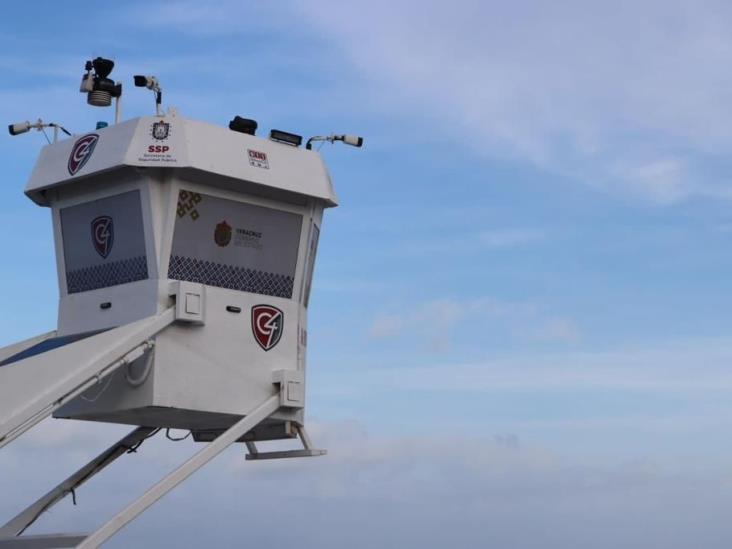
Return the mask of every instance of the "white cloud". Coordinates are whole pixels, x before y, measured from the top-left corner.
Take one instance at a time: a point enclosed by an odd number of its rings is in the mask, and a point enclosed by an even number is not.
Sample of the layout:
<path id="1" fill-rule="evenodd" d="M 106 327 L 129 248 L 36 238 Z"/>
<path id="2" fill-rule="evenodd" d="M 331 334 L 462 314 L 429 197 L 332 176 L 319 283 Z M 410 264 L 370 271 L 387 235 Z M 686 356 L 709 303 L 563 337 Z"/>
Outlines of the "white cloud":
<path id="1" fill-rule="evenodd" d="M 229 450 L 119 533 L 108 543 L 108 547 L 240 547 L 243 540 L 256 547 L 282 547 L 297 543 L 307 547 L 337 548 L 406 547 L 542 547 L 647 547 L 684 548 L 699 542 L 707 549 L 725 548 L 730 532 L 725 512 L 732 500 L 730 477 L 721 467 L 697 473 L 693 467 L 680 468 L 670 460 L 615 461 L 609 464 L 578 462 L 518 441 L 514 435 L 503 433 L 492 439 L 446 436 L 440 438 L 371 436 L 355 423 L 319 424 L 312 426 L 315 441 L 331 450 L 326 458 L 245 463 L 241 447 Z M 138 455 L 126 456 L 78 493 L 79 507 L 65 500 L 39 521 L 33 532 L 94 529 L 170 466 L 166 462 L 180 461 L 196 445 L 149 440 Z M 8 515 L 55 478 L 57 461 L 68 463 L 74 455 L 72 445 L 52 452 L 23 453 L 23 463 L 3 461 L 3 472 L 17 475 L 3 478 L 0 510 Z M 668 523 L 676 525 L 670 534 Z"/>
<path id="2" fill-rule="evenodd" d="M 581 339 L 581 331 L 575 322 L 568 318 L 556 317 L 552 317 L 544 321 L 540 325 L 535 331 L 535 336 L 538 340 L 552 342 L 578 343 Z"/>
<path id="3" fill-rule="evenodd" d="M 330 109 L 380 111 L 381 116 L 411 121 L 403 127 L 399 140 L 459 140 L 479 155 L 507 157 L 530 162 L 544 170 L 579 180 L 591 186 L 633 195 L 666 205 L 696 195 L 730 198 L 726 177 L 709 175 L 707 158 L 723 163 L 732 151 L 732 114 L 728 106 L 732 75 L 721 69 L 732 54 L 732 38 L 728 33 L 732 12 L 725 2 L 712 1 L 697 9 L 682 1 L 609 4 L 600 2 L 528 3 L 511 4 L 470 0 L 454 3 L 376 0 L 367 6 L 311 0 L 294 0 L 283 3 L 245 4 L 230 0 L 221 2 L 165 2 L 123 9 L 122 16 L 129 24 L 169 29 L 203 38 L 226 34 L 256 39 L 264 33 L 276 33 L 288 39 L 288 47 L 272 42 L 264 57 L 283 68 L 314 67 L 339 77 L 330 90 L 318 90 L 320 101 L 310 101 L 312 109 L 324 100 Z M 385 132 L 371 147 L 381 147 L 394 136 Z M 292 54 L 292 41 L 307 55 Z"/>
<path id="4" fill-rule="evenodd" d="M 410 379 L 409 389 L 413 392 L 448 391 L 452 393 L 486 393 L 506 391 L 575 391 L 594 390 L 689 396 L 706 393 L 710 394 L 723 393 L 732 390 L 732 341 L 728 338 L 704 338 L 658 343 L 612 350 L 514 353 L 494 356 L 476 362 L 448 362 L 434 365 L 417 367 L 406 364 L 397 369 L 399 375 L 395 377 L 395 368 L 349 370 L 348 386 L 374 398 L 383 391 L 402 391 L 401 380 Z M 329 384 L 333 383 L 333 395 L 345 384 L 339 377 L 320 379 L 320 386 L 314 389 L 320 394 L 331 394 Z M 556 337 L 567 337 L 561 329 Z"/>
<path id="5" fill-rule="evenodd" d="M 544 231 L 530 228 L 503 228 L 479 231 L 450 237 L 436 236 L 430 236 L 419 241 L 403 243 L 399 244 L 400 253 L 436 254 L 474 254 L 486 251 L 510 250 L 539 243 L 546 238 Z"/>
<path id="6" fill-rule="evenodd" d="M 569 318 L 548 315 L 533 303 L 509 302 L 484 297 L 470 300 L 459 300 L 444 298 L 407 306 L 377 315 L 370 326 L 369 336 L 374 339 L 388 339 L 407 334 L 416 336 L 427 342 L 429 348 L 438 351 L 445 351 L 450 349 L 453 340 L 463 323 L 482 323 L 487 330 L 490 322 L 493 326 L 502 326 L 502 332 L 507 330 L 521 338 L 560 343 L 578 343 L 581 338 L 581 329 Z"/>
<path id="7" fill-rule="evenodd" d="M 403 331 L 406 320 L 403 316 L 394 314 L 383 314 L 376 317 L 373 322 L 369 334 L 371 338 L 378 339 L 383 339 L 397 336 Z"/>
<path id="8" fill-rule="evenodd" d="M 728 107 L 732 75 L 722 69 L 732 51 L 732 39 L 728 32 L 732 14 L 726 3 L 712 2 L 699 9 L 682 2 L 605 3 L 575 1 L 555 4 L 533 2 L 514 4 L 468 1 L 456 4 L 377 1 L 365 8 L 307 0 L 298 3 L 302 14 L 315 29 L 329 36 L 359 69 L 402 108 L 439 122 L 436 126 L 482 153 L 523 158 L 543 168 L 582 179 L 589 184 L 631 192 L 665 203 L 679 200 L 693 194 L 727 195 L 724 181 L 709 181 L 695 165 L 704 154 L 723 159 L 732 151 L 732 113 Z"/>
<path id="9" fill-rule="evenodd" d="M 673 203 L 685 198 L 694 192 L 689 185 L 687 173 L 683 160 L 675 158 L 663 158 L 640 165 L 631 166 L 627 169 L 618 169 L 615 173 L 624 181 L 634 187 L 636 191 L 659 203 Z"/>
<path id="10" fill-rule="evenodd" d="M 457 322 L 467 311 L 470 307 L 465 308 L 464 305 L 452 300 L 444 299 L 427 302 L 416 307 L 405 308 L 404 312 L 395 312 L 380 314 L 374 320 L 369 331 L 369 336 L 374 339 L 384 339 L 397 337 L 405 332 L 418 333 L 427 341 L 430 348 L 434 350 L 445 350 L 450 347 L 451 331 Z"/>
<path id="11" fill-rule="evenodd" d="M 710 2 L 708 9 L 689 9 L 686 3 L 655 0 L 630 6 L 576 1 L 548 6 L 542 3 L 512 4 L 466 0 L 458 4 L 375 1 L 367 7 L 310 0 L 296 0 L 280 4 L 243 5 L 234 1 L 161 3 L 125 10 L 126 21 L 203 37 L 224 34 L 255 37 L 264 32 L 280 33 L 309 51 L 299 56 L 273 43 L 265 56 L 284 68 L 319 65 L 320 69 L 340 74 L 330 105 L 380 109 L 382 115 L 412 120 L 440 131 L 436 137 L 406 126 L 411 139 L 461 139 L 477 153 L 528 160 L 543 169 L 577 179 L 596 187 L 627 193 L 664 204 L 699 195 L 730 198 L 725 177 L 710 177 L 704 166 L 708 157 L 722 161 L 731 153 L 732 121 L 726 90 L 732 86 L 732 77 L 721 69 L 732 51 L 732 40 L 727 32 L 732 13 L 726 3 Z M 344 92 L 352 101 L 343 102 Z"/>

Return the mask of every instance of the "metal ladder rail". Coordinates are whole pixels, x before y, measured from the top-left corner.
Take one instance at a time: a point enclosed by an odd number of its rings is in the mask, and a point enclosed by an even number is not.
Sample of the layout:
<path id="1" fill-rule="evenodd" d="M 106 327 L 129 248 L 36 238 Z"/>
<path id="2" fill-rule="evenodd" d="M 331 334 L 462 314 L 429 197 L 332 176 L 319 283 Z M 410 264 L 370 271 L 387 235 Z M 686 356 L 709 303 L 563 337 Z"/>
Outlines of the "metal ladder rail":
<path id="1" fill-rule="evenodd" d="M 0 426 L 6 431 L 0 440 L 0 449 L 8 444 L 49 416 L 56 410 L 82 393 L 119 368 L 133 361 L 152 349 L 154 342 L 149 340 L 176 320 L 175 308 L 172 307 L 156 317 L 151 317 L 148 322 L 140 321 L 143 325 L 136 331 L 131 333 L 111 349 L 94 357 L 85 365 L 79 369 L 80 374 L 75 374 L 79 381 L 74 382 L 64 382 L 63 386 L 54 389 L 44 396 L 47 400 L 41 403 L 33 402 L 26 405 L 24 409 L 14 413 L 7 423 Z M 107 332 L 85 340 L 89 342 L 95 337 L 102 337 L 113 332 Z M 21 360 L 18 365 L 24 364 Z"/>

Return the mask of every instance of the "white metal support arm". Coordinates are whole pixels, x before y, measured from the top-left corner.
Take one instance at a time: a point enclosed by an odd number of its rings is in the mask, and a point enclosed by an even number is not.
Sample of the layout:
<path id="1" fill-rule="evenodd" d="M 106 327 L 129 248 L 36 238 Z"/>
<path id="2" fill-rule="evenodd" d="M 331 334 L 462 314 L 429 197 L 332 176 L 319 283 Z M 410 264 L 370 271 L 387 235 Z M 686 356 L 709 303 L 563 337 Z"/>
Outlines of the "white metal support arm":
<path id="1" fill-rule="evenodd" d="M 152 435 L 157 429 L 148 427 L 139 427 L 111 446 L 31 505 L 24 510 L 0 528 L 0 547 L 6 547 L 2 543 L 2 538 L 10 538 L 19 536 L 29 527 L 44 513 L 65 497 L 113 462 L 118 458 L 133 449 L 141 442 Z"/>
<path id="2" fill-rule="evenodd" d="M 275 394 L 251 411 L 242 419 L 197 453 L 177 469 L 160 481 L 143 495 L 114 517 L 99 529 L 84 540 L 76 549 L 95 549 L 157 501 L 226 449 L 249 431 L 276 411 L 280 406 L 280 399 L 279 394 Z"/>
<path id="3" fill-rule="evenodd" d="M 98 334 L 55 350 L 51 361 L 46 354 L 40 354 L 0 368 L 0 449 L 50 415 L 56 410 L 82 393 L 119 368 L 131 362 L 152 348 L 154 342 L 150 339 L 176 320 L 175 310 L 172 306 L 162 314 Z"/>

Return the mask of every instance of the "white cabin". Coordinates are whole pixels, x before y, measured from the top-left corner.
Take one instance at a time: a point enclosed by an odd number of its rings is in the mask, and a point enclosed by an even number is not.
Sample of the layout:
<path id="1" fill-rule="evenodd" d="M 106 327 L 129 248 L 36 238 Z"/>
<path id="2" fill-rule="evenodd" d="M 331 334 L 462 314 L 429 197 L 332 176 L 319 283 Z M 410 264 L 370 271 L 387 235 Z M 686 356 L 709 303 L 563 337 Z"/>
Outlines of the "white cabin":
<path id="1" fill-rule="evenodd" d="M 205 441 L 230 426 L 271 392 L 274 372 L 291 370 L 293 377 L 288 386 L 295 401 L 304 399 L 307 334 L 307 311 L 323 211 L 338 204 L 328 172 L 318 152 L 173 115 L 137 118 L 50 145 L 43 149 L 25 191 L 35 203 L 52 209 L 60 298 L 57 335 L 4 360 L 0 369 L 18 360 L 161 313 L 173 305 L 189 322 L 177 322 L 155 336 L 155 348 L 55 411 L 58 417 L 194 430 L 194 437 Z M 251 440 L 291 437 L 304 420 L 304 408 L 283 408 L 249 434 Z"/>

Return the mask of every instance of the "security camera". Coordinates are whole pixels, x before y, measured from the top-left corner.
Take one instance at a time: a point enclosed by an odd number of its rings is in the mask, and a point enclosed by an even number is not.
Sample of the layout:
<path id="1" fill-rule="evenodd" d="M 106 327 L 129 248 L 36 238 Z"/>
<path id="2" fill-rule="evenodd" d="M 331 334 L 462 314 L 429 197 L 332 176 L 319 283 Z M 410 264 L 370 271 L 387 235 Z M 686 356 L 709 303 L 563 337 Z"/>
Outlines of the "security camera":
<path id="1" fill-rule="evenodd" d="M 349 135 L 340 136 L 342 141 L 346 144 L 356 147 L 362 147 L 364 141 L 362 137 Z"/>
<path id="2" fill-rule="evenodd" d="M 155 76 L 135 75 L 134 78 L 134 85 L 137 87 L 145 87 L 148 89 L 156 91 L 159 87 L 159 82 Z"/>
<path id="3" fill-rule="evenodd" d="M 137 87 L 143 87 L 153 91 L 155 95 L 156 113 L 159 117 L 161 114 L 162 92 L 158 79 L 154 76 L 138 75 L 134 75 L 134 85 Z"/>
<path id="4" fill-rule="evenodd" d="M 12 124 L 8 126 L 9 133 L 13 136 L 28 132 L 31 129 L 32 125 L 29 121 Z"/>
<path id="5" fill-rule="evenodd" d="M 362 147 L 364 141 L 363 137 L 351 135 L 339 134 L 332 134 L 328 136 L 314 136 L 309 139 L 306 144 L 306 150 L 312 150 L 312 143 L 319 141 L 334 143 L 339 141 L 351 146 L 358 147 Z"/>
<path id="6" fill-rule="evenodd" d="M 11 136 L 14 136 L 28 132 L 31 129 L 35 129 L 42 132 L 45 128 L 53 128 L 54 132 L 54 144 L 58 139 L 58 134 L 59 130 L 69 136 L 73 135 L 68 130 L 56 123 L 45 123 L 39 118 L 36 122 L 32 123 L 28 121 L 11 124 L 8 126 L 8 130 Z"/>

